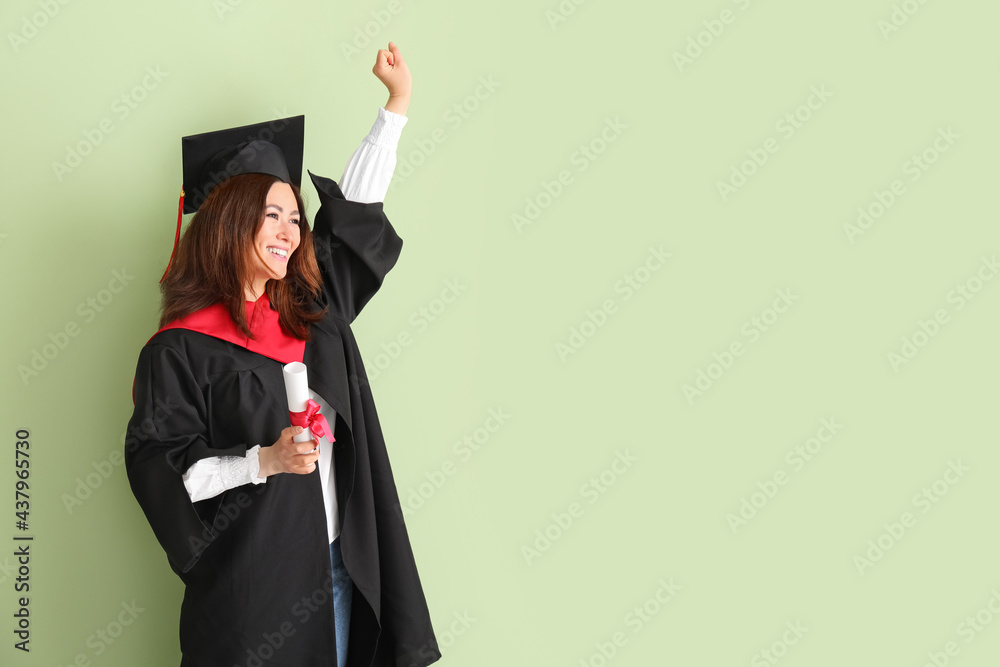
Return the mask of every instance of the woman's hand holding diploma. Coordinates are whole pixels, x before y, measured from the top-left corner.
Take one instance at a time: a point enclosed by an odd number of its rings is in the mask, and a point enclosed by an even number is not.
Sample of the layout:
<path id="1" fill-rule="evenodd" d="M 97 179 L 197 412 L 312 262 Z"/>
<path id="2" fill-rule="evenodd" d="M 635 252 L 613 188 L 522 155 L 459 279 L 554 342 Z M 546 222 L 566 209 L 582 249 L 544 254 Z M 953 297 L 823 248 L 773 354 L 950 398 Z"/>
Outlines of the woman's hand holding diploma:
<path id="1" fill-rule="evenodd" d="M 316 436 L 333 441 L 332 429 L 320 411 L 320 405 L 310 398 L 307 367 L 302 362 L 292 362 L 283 366 L 282 372 L 292 426 L 283 429 L 277 442 L 271 447 L 261 448 L 258 453 L 260 463 L 258 477 L 281 472 L 289 472 L 306 475 L 316 469 L 319 456 L 319 444 Z"/>
<path id="2" fill-rule="evenodd" d="M 259 462 L 259 468 L 258 477 L 264 478 L 279 473 L 309 474 L 315 469 L 319 456 L 319 444 L 315 439 L 302 442 L 294 442 L 293 438 L 304 430 L 302 426 L 291 426 L 282 430 L 279 440 L 269 447 L 261 447 L 258 452 Z"/>

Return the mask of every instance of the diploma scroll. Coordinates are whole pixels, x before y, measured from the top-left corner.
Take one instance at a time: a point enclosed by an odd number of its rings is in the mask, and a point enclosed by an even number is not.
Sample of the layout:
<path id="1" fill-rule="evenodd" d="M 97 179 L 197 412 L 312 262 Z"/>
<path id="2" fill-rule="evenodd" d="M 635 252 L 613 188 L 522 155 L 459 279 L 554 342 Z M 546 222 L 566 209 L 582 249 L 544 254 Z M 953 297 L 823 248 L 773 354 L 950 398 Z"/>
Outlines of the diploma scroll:
<path id="1" fill-rule="evenodd" d="M 308 385 L 307 368 L 302 362 L 293 362 L 283 366 L 283 374 L 287 399 L 291 422 L 296 425 L 306 426 L 305 430 L 293 438 L 296 443 L 326 437 L 332 442 L 334 441 L 332 430 L 324 416 L 319 411 L 319 405 L 310 398 Z"/>

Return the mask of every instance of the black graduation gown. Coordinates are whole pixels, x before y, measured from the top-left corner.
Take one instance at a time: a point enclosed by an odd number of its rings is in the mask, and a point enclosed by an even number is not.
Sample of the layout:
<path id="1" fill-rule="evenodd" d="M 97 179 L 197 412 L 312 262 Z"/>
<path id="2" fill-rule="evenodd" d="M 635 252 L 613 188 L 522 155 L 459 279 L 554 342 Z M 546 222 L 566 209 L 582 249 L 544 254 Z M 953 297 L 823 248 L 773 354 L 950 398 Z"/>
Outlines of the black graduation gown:
<path id="1" fill-rule="evenodd" d="M 229 455 L 243 456 L 252 445 L 270 446 L 289 424 L 281 362 L 204 333 L 178 328 L 159 331 L 139 353 L 134 386 L 135 409 L 127 430 L 125 461 L 130 485 L 173 569 L 186 586 L 180 619 L 181 667 L 219 667 L 265 665 L 276 667 L 336 667 L 329 542 L 319 473 L 273 475 L 264 484 L 239 486 L 211 499 L 192 503 L 183 484 L 182 473 L 200 458 Z M 334 456 L 344 564 L 355 584 L 347 659 L 351 667 L 424 667 L 440 658 L 361 355 L 349 325 L 380 286 L 397 259 L 403 243 L 383 213 L 382 203 L 364 204 L 346 200 L 335 182 L 309 173 L 322 201 L 313 226 L 317 259 L 324 278 L 320 305 L 330 307 L 324 320 L 314 325 L 304 351 L 310 386 L 336 410 Z"/>

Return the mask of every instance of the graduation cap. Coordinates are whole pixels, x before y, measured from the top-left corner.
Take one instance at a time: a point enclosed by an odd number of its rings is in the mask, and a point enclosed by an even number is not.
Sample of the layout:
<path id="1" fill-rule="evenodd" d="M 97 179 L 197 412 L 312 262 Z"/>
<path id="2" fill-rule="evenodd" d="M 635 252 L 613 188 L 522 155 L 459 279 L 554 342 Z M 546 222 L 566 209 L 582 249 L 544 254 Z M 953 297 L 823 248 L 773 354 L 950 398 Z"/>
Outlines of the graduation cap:
<path id="1" fill-rule="evenodd" d="M 161 281 L 165 278 L 172 262 L 179 239 L 182 215 L 196 212 L 214 188 L 227 179 L 241 174 L 256 173 L 272 175 L 287 183 L 300 187 L 302 170 L 304 135 L 304 115 L 182 137 L 183 182 L 178 209 L 178 218 L 173 251 Z"/>

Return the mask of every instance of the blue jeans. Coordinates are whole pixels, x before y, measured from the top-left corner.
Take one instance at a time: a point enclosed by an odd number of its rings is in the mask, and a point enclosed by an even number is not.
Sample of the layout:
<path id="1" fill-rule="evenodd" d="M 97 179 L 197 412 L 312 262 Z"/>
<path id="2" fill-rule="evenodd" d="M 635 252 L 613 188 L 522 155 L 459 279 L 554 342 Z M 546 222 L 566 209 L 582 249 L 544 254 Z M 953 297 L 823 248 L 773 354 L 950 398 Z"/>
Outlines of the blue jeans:
<path id="1" fill-rule="evenodd" d="M 335 626 L 338 667 L 345 667 L 347 655 L 353 584 L 343 563 L 340 545 L 340 535 L 330 544 L 331 561 L 333 576 Z"/>

